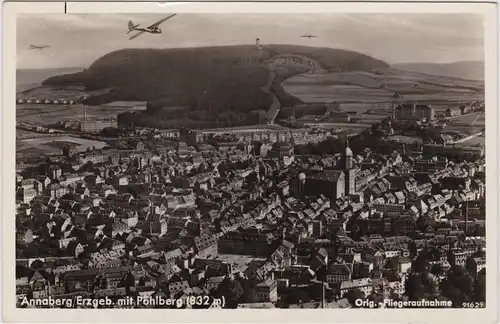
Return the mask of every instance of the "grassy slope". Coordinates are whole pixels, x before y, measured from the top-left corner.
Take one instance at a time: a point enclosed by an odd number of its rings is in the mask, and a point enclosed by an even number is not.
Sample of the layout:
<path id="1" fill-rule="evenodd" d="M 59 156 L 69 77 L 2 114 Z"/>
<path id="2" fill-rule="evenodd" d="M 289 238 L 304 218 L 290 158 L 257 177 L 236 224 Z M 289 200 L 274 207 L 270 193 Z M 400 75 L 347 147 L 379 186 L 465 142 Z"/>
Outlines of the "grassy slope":
<path id="1" fill-rule="evenodd" d="M 398 69 L 434 75 L 438 75 L 456 78 L 475 80 L 484 80 L 484 62 L 474 61 L 463 61 L 461 62 L 457 62 L 445 64 L 423 63 L 418 63 L 396 64 L 392 66 Z"/>
<path id="2" fill-rule="evenodd" d="M 392 101 L 392 97 L 395 92 L 399 93 L 402 97 L 399 101 L 430 103 L 434 105 L 446 105 L 445 109 L 455 103 L 459 104 L 476 100 L 484 100 L 484 82 L 410 72 L 391 68 L 382 68 L 369 71 L 360 71 L 353 73 L 346 72 L 323 74 L 312 76 L 304 75 L 294 78 L 288 79 L 283 85 L 287 92 L 309 103 L 329 102 L 346 103 L 356 103 L 366 105 L 365 110 L 375 103 L 387 103 Z"/>
<path id="3" fill-rule="evenodd" d="M 316 60 L 326 69 L 341 69 L 345 71 L 364 70 L 386 67 L 386 63 L 355 52 L 325 48 L 316 48 L 287 45 L 270 45 L 265 48 L 264 53 L 259 53 L 254 46 L 234 46 L 176 49 L 155 50 L 151 49 L 126 49 L 109 53 L 95 62 L 86 70 L 79 73 L 50 78 L 45 81 L 44 85 L 56 86 L 83 85 L 87 90 L 112 89 L 109 93 L 88 97 L 87 104 L 98 104 L 118 100 L 147 100 L 149 104 L 148 112 L 134 117 L 139 123 L 163 126 L 181 122 L 187 126 L 207 127 L 220 125 L 221 120 L 233 125 L 252 123 L 249 112 L 256 110 L 267 110 L 271 102 L 271 96 L 261 89 L 268 81 L 269 72 L 265 61 L 274 55 L 286 53 L 304 55 Z M 281 76 L 272 86 L 273 90 L 280 99 L 288 104 L 301 103 L 298 99 L 287 94 L 280 86 Z M 186 107 L 173 112 L 163 107 Z"/>

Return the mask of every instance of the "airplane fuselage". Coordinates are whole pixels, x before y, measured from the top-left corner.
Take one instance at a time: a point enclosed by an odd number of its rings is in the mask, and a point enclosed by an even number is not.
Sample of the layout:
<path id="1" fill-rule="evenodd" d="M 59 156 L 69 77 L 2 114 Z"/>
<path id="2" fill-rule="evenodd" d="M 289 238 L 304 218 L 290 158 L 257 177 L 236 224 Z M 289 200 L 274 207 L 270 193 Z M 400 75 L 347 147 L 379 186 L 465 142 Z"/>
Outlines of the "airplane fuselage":
<path id="1" fill-rule="evenodd" d="M 160 28 L 134 28 L 134 30 L 139 31 L 155 34 L 159 34 L 163 32 L 162 31 Z"/>

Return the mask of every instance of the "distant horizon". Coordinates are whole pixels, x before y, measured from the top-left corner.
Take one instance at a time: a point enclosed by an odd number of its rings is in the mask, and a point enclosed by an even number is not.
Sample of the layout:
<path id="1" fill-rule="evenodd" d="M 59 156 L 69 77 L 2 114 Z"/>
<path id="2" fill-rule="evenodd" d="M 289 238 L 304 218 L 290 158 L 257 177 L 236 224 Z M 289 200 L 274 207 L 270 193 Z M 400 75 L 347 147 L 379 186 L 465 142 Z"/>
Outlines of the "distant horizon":
<path id="1" fill-rule="evenodd" d="M 273 44 L 285 44 L 348 50 L 364 54 L 392 65 L 418 62 L 443 64 L 464 61 L 484 61 L 484 34 L 483 17 L 479 14 L 416 14 L 406 13 L 384 14 L 342 13 L 294 14 L 187 14 L 179 14 L 162 25 L 163 33 L 158 35 L 144 34 L 130 41 L 127 26 L 129 20 L 144 26 L 164 18 L 165 14 L 25 14 L 17 16 L 17 68 L 22 69 L 61 68 L 77 66 L 88 66 L 103 55 L 124 48 L 186 48 L 243 45 L 255 45 L 255 38 L 260 38 L 262 45 Z M 41 50 L 28 50 L 30 44 L 51 46 Z M 304 34 L 317 35 L 317 39 L 300 38 Z"/>
<path id="2" fill-rule="evenodd" d="M 386 63 L 390 66 L 398 65 L 413 64 L 429 64 L 444 65 L 460 63 L 483 63 L 485 62 L 484 58 L 483 60 L 476 59 L 478 60 L 465 60 L 442 62 L 430 62 L 420 61 L 422 62 L 414 61 L 392 63 L 384 61 Z M 69 69 L 85 69 L 95 62 L 95 60 L 86 65 L 64 66 L 59 67 L 41 68 L 16 68 L 17 71 L 24 70 L 46 70 Z M 181 47 L 159 48 L 129 48 L 129 47 L 115 50 L 113 51 L 127 50 L 131 49 L 152 50 L 181 49 L 197 48 L 212 47 L 224 47 L 224 45 L 220 46 L 208 46 L 186 47 Z M 361 54 L 369 56 L 374 58 L 379 60 L 379 58 L 371 56 L 367 54 L 359 52 Z M 249 45 L 247 44 L 242 44 L 238 45 L 226 45 L 229 46 L 234 46 Z M 335 48 L 333 49 L 345 50 L 349 50 L 342 48 Z M 290 44 L 278 44 L 281 45 L 292 45 Z M 268 45 L 278 45 L 276 44 L 265 44 Z M 314 46 L 307 46 L 310 47 L 316 47 Z"/>
<path id="3" fill-rule="evenodd" d="M 444 65 L 460 63 L 484 63 L 484 60 L 470 60 L 466 61 L 441 62 L 408 62 L 396 63 L 392 64 L 385 62 L 391 66 L 397 65 L 416 64 L 429 64 Z M 62 67 L 40 68 L 16 68 L 16 71 L 43 70 L 47 70 L 68 69 L 85 69 L 89 67 L 90 66 L 68 66 L 66 67 Z"/>

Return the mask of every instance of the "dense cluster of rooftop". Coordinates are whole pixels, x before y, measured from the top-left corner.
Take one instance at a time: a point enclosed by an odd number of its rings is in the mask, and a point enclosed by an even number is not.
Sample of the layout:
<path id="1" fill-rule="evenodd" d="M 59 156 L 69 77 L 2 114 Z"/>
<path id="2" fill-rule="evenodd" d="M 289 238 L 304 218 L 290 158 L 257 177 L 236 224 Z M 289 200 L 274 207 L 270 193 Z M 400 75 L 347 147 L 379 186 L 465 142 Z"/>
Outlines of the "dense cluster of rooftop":
<path id="1" fill-rule="evenodd" d="M 396 151 L 389 155 L 377 153 L 375 147 L 353 154 L 346 140 L 345 151 L 332 156 L 307 156 L 294 154 L 294 137 L 274 137 L 275 144 L 259 136 L 241 140 L 229 140 L 223 136 L 204 139 L 173 138 L 169 134 L 149 138 L 148 142 L 124 140 L 113 149 L 89 152 L 65 151 L 66 155 L 18 168 L 17 181 L 16 248 L 17 252 L 16 281 L 18 299 L 71 298 L 78 296 L 120 298 L 142 296 L 186 299 L 193 296 L 225 297 L 225 307 L 256 308 L 338 308 L 355 307 L 355 299 L 376 299 L 384 296 L 402 300 L 421 298 L 445 298 L 456 304 L 464 300 L 465 293 L 453 291 L 454 283 L 462 277 L 470 278 L 471 289 L 480 290 L 485 267 L 485 162 L 483 157 L 467 162 L 453 161 L 438 155 Z M 308 134 L 313 142 L 326 134 Z M 473 300 L 485 300 L 478 292 Z"/>

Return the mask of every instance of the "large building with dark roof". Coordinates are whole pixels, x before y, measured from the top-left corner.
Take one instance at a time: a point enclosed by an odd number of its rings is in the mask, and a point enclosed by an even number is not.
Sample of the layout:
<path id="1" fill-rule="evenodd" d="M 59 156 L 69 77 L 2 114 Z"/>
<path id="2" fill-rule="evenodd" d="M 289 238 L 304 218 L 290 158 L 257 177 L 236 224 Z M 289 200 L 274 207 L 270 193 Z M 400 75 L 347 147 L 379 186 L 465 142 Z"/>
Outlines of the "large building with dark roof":
<path id="1" fill-rule="evenodd" d="M 308 196 L 318 196 L 322 194 L 333 201 L 345 195 L 345 175 L 343 171 L 339 170 L 324 170 L 319 172 L 311 172 L 307 174 L 303 173 L 299 174 L 298 178 L 294 179 L 293 190 L 298 193 Z"/>
<path id="2" fill-rule="evenodd" d="M 433 120 L 435 113 L 434 108 L 429 105 L 421 104 L 401 104 L 395 108 L 395 115 L 396 119 L 403 120 L 420 120 L 424 119 L 429 120 Z"/>

